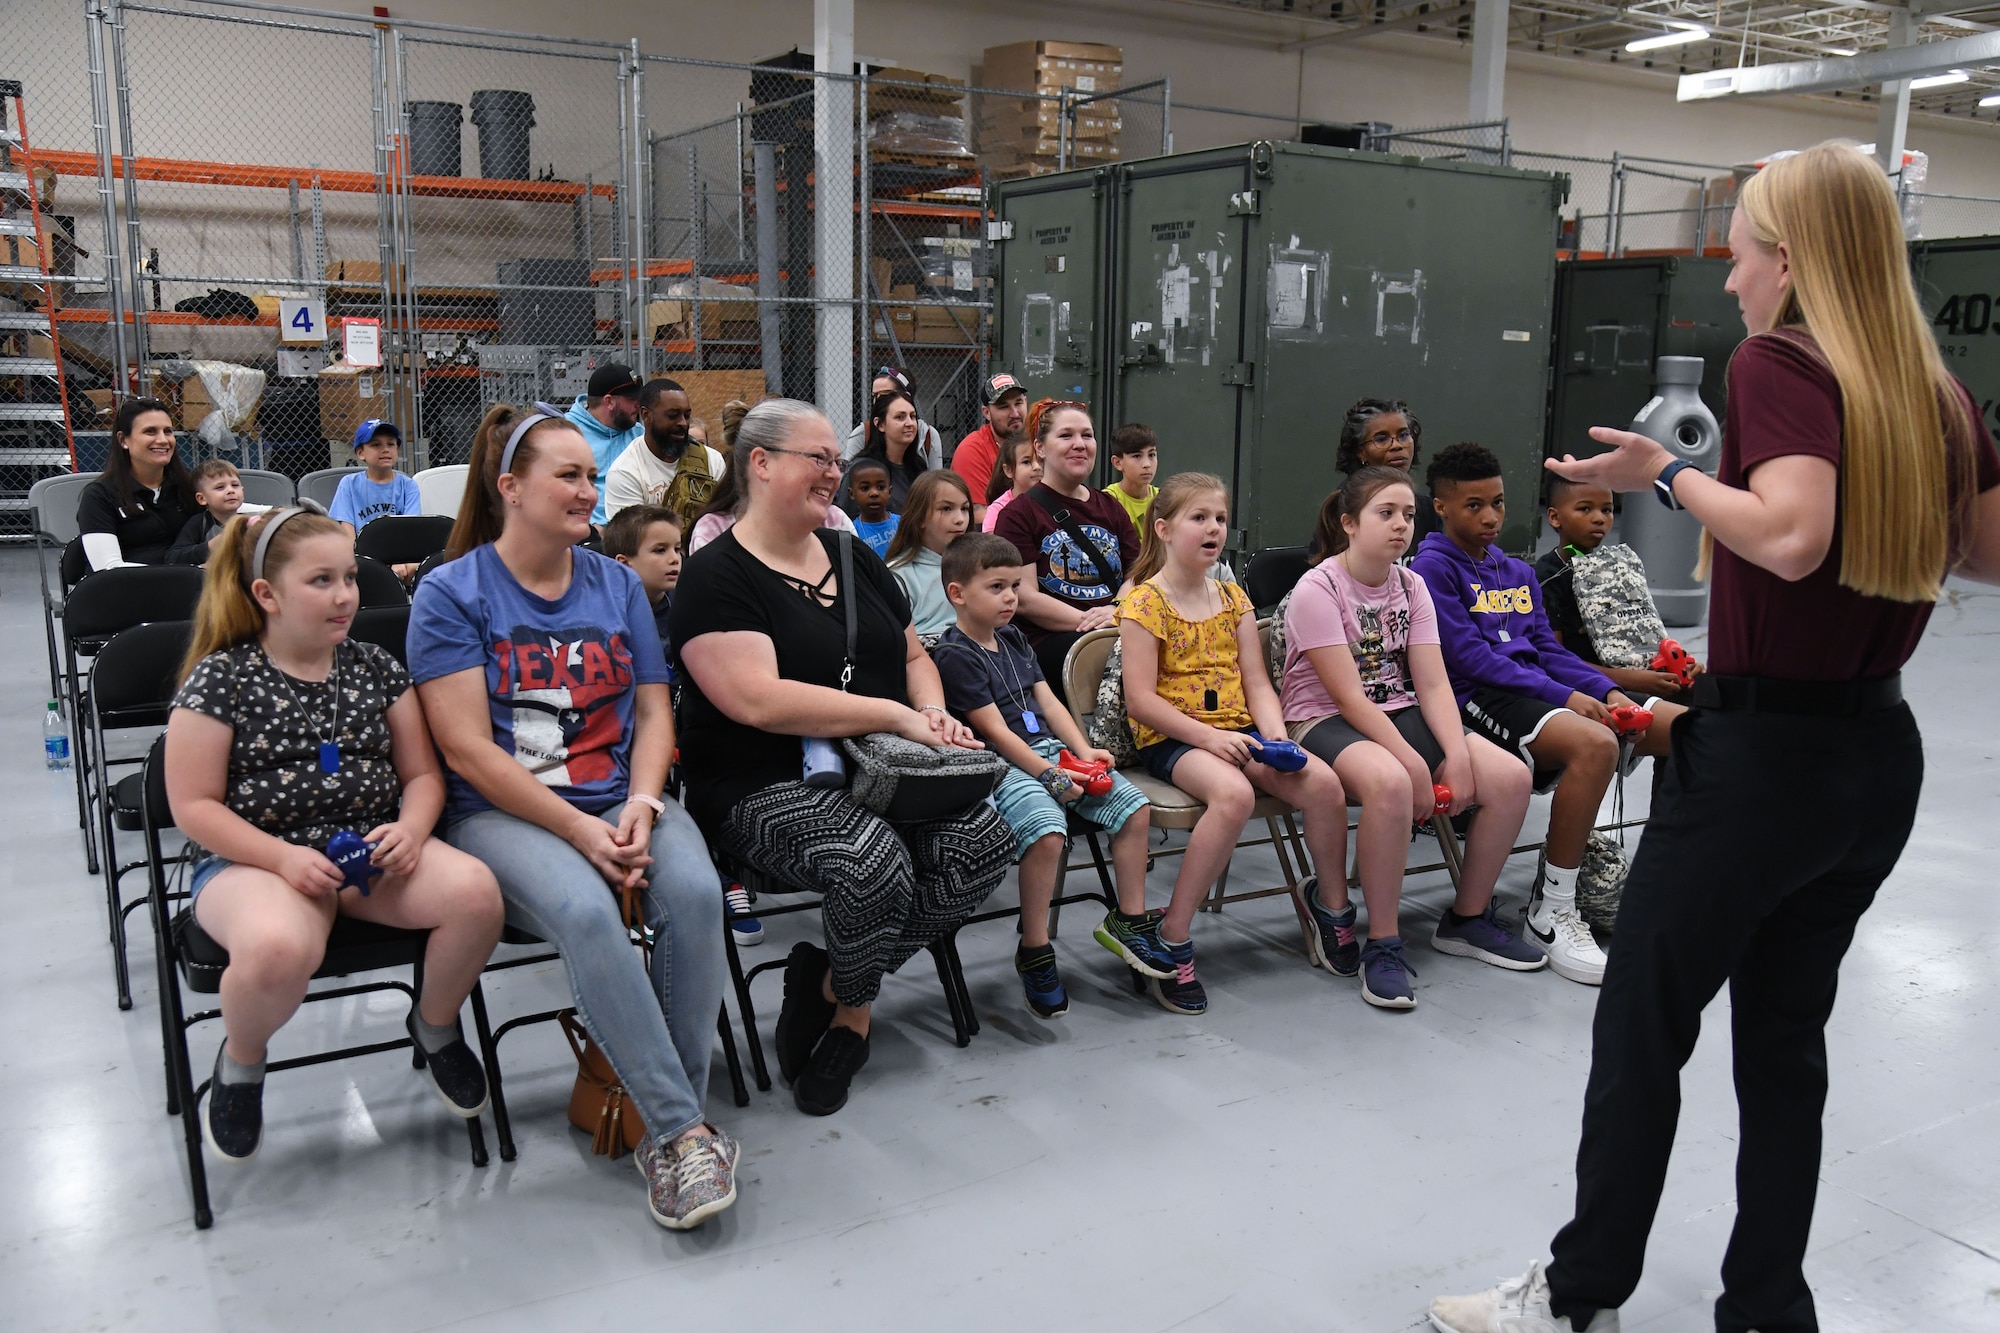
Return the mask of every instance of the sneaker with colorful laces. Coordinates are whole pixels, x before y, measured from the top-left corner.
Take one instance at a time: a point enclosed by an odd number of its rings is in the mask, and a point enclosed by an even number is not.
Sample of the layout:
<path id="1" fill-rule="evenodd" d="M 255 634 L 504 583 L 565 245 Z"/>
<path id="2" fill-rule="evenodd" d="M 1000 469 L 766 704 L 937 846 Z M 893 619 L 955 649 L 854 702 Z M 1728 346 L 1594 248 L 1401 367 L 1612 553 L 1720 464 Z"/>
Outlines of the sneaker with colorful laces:
<path id="1" fill-rule="evenodd" d="M 1198 1016 L 1205 1013 L 1208 1004 L 1205 990 L 1194 974 L 1194 948 L 1191 940 L 1182 943 L 1162 942 L 1174 964 L 1174 975 L 1169 978 L 1155 978 L 1150 981 L 1150 991 L 1159 1004 L 1171 1012 L 1189 1016 Z"/>
<path id="2" fill-rule="evenodd" d="M 1415 1007 L 1416 1002 L 1408 978 L 1415 972 L 1407 962 L 1399 935 L 1369 940 L 1361 950 L 1359 964 L 1362 980 L 1362 997 L 1366 1003 L 1376 1007 L 1407 1010 Z"/>
<path id="3" fill-rule="evenodd" d="M 1303 924 L 1310 922 L 1303 931 L 1308 957 L 1312 965 L 1324 968 L 1336 976 L 1354 977 L 1360 966 L 1360 947 L 1356 936 L 1357 908 L 1350 902 L 1344 911 L 1336 912 L 1326 907 L 1319 898 L 1317 877 L 1313 876 L 1294 886 L 1293 893 L 1299 908 Z"/>
<path id="4" fill-rule="evenodd" d="M 724 892 L 728 925 L 735 943 L 741 948 L 756 945 L 764 939 L 765 931 L 762 921 L 748 915 L 753 910 L 750 893 L 740 884 L 731 882 L 725 885 Z"/>
<path id="5" fill-rule="evenodd" d="M 1050 1020 L 1061 1017 L 1068 1010 L 1068 998 L 1057 967 L 1053 946 L 1045 945 L 1038 948 L 1021 947 L 1016 954 L 1015 967 L 1022 981 L 1027 1006 L 1039 1019 Z"/>
<path id="6" fill-rule="evenodd" d="M 733 1205 L 738 1195 L 733 1172 L 741 1149 L 732 1138 L 718 1131 L 707 1134 L 691 1134 L 683 1137 L 674 1147 L 678 1187 L 672 1221 L 664 1223 L 671 1229 L 686 1230 L 698 1226 L 707 1219 Z"/>
<path id="7" fill-rule="evenodd" d="M 1509 931 L 1497 921 L 1495 903 L 1490 901 L 1484 912 L 1467 920 L 1456 921 L 1449 909 L 1441 918 L 1432 939 L 1433 948 L 1445 954 L 1472 958 L 1506 970 L 1533 971 L 1547 966 L 1548 958 L 1542 951 Z"/>
<path id="8" fill-rule="evenodd" d="M 1151 909 L 1137 919 L 1127 918 L 1109 911 L 1094 932 L 1093 938 L 1102 946 L 1120 957 L 1130 968 L 1148 978 L 1167 979 L 1175 976 L 1175 964 L 1167 948 L 1158 935 L 1163 912 Z"/>

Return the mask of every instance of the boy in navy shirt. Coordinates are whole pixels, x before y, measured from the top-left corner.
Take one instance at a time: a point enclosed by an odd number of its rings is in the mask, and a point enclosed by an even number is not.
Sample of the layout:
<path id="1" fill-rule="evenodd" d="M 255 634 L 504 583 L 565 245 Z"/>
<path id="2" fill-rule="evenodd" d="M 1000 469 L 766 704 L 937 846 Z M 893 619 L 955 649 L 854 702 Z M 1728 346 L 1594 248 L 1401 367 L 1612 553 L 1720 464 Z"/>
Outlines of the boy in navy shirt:
<path id="1" fill-rule="evenodd" d="M 943 553 L 940 575 L 957 616 L 957 626 L 945 630 L 933 654 L 949 708 L 1010 765 L 991 799 L 1015 835 L 1020 864 L 1021 940 L 1015 961 L 1030 1011 L 1047 1020 L 1066 1013 L 1067 1001 L 1049 935 L 1049 912 L 1065 854 L 1069 812 L 1110 832 L 1120 910 L 1107 914 L 1094 938 L 1147 977 L 1171 976 L 1175 965 L 1158 938 L 1160 913 L 1145 910 L 1145 871 L 1150 820 L 1148 802 L 1139 789 L 1114 772 L 1109 790 L 1092 796 L 1056 762 L 1066 746 L 1077 757 L 1110 765 L 1113 756 L 1091 747 L 1078 724 L 1046 683 L 1034 653 L 1011 622 L 1018 605 L 1021 557 L 1012 543 L 993 534 L 971 533 L 958 537 Z"/>
<path id="2" fill-rule="evenodd" d="M 663 650 L 667 655 L 670 678 L 673 670 L 667 620 L 673 587 L 677 584 L 682 562 L 682 530 L 678 515 L 670 508 L 643 504 L 624 507 L 604 527 L 602 542 L 604 553 L 638 573 L 651 605 Z"/>

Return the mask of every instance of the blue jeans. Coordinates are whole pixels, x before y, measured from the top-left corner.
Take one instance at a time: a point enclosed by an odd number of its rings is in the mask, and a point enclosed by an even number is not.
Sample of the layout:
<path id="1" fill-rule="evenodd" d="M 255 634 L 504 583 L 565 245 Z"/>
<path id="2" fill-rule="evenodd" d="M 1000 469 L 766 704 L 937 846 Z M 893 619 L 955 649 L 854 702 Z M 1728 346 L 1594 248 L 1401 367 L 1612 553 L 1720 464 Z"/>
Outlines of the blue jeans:
<path id="1" fill-rule="evenodd" d="M 510 925 L 532 932 L 559 949 L 579 1017 L 632 1098 L 651 1136 L 674 1137 L 702 1123 L 725 972 L 722 889 L 702 837 L 683 809 L 670 803 L 653 830 L 642 910 L 655 940 L 650 980 L 620 916 L 618 897 L 585 857 L 555 833 L 494 809 L 467 816 L 448 827 L 445 841 L 485 862 L 498 878 Z M 615 825 L 617 808 L 600 816 Z"/>

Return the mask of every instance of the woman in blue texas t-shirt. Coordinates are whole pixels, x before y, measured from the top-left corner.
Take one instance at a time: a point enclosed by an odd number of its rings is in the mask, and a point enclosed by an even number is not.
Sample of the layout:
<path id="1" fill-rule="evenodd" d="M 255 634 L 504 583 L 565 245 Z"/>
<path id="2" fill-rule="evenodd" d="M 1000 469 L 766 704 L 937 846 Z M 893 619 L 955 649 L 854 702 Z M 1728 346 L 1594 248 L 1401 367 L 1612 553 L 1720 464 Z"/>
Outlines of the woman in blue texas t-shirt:
<path id="1" fill-rule="evenodd" d="M 442 563 L 419 585 L 408 632 L 409 667 L 449 767 L 446 841 L 483 859 L 498 877 L 510 920 L 560 950 L 583 1024 L 607 1058 L 647 1129 L 637 1150 L 653 1218 L 673 1230 L 691 1227 L 734 1202 L 737 1144 L 704 1120 L 707 1077 L 723 982 L 721 886 L 700 835 L 682 808 L 661 799 L 674 745 L 666 666 L 644 586 L 631 568 L 574 544 L 588 535 L 596 497 L 593 454 L 575 426 L 561 418 L 500 407 L 489 413 L 473 443 L 469 482 L 485 502 L 460 515 Z M 651 983 L 629 935 L 635 917 L 652 932 Z"/>

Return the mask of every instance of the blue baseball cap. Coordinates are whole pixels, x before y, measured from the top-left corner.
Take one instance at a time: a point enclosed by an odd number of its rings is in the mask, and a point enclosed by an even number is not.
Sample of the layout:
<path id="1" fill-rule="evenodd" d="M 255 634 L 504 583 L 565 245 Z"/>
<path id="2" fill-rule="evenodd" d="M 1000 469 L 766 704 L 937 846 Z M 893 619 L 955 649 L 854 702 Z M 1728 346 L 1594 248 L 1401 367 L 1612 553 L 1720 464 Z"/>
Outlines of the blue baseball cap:
<path id="1" fill-rule="evenodd" d="M 391 421 L 379 418 L 371 418 L 360 423 L 354 435 L 352 446 L 356 450 L 373 441 L 378 435 L 386 434 L 392 437 L 400 444 L 403 440 L 399 428 Z"/>

